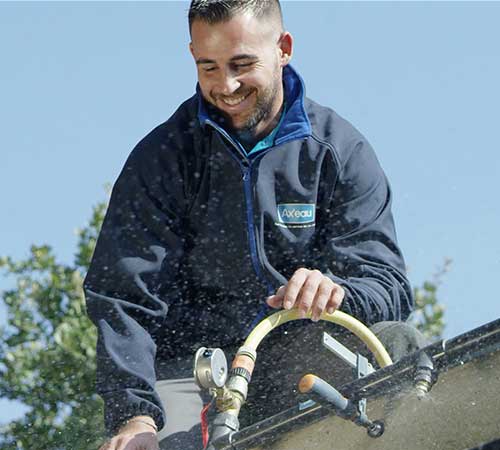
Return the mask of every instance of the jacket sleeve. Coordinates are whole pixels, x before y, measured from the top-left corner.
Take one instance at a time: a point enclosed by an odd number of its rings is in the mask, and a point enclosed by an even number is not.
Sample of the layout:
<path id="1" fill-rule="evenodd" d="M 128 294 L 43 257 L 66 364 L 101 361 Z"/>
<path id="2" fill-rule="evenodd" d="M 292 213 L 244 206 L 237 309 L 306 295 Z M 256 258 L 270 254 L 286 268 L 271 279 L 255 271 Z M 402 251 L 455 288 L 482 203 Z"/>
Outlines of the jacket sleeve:
<path id="1" fill-rule="evenodd" d="M 168 301 L 159 297 L 161 285 L 168 285 L 174 279 L 183 250 L 183 239 L 180 232 L 182 211 L 182 182 L 175 173 L 176 169 L 173 164 L 162 161 L 162 157 L 147 152 L 139 146 L 132 153 L 114 186 L 109 205 L 89 270 L 84 283 L 88 314 L 98 330 L 97 355 L 97 392 L 105 402 L 105 422 L 108 432 L 113 433 L 126 419 L 138 415 L 150 415 L 160 429 L 165 423 L 164 412 L 159 398 L 153 389 L 156 381 L 154 364 L 156 351 L 155 334 L 164 321 L 168 308 Z M 164 186 L 167 179 L 170 186 Z"/>
<path id="2" fill-rule="evenodd" d="M 320 233 L 323 262 L 322 266 L 331 279 L 345 288 L 346 296 L 341 309 L 369 325 L 380 321 L 391 320 L 405 320 L 413 309 L 413 298 L 411 288 L 405 274 L 405 262 L 398 246 L 391 208 L 391 192 L 388 182 L 370 145 L 360 136 L 349 142 L 346 160 L 332 158 L 324 167 L 323 179 L 330 187 L 334 178 L 334 188 L 327 192 L 323 190 L 322 208 L 317 212 L 323 215 L 321 222 L 324 226 Z"/>

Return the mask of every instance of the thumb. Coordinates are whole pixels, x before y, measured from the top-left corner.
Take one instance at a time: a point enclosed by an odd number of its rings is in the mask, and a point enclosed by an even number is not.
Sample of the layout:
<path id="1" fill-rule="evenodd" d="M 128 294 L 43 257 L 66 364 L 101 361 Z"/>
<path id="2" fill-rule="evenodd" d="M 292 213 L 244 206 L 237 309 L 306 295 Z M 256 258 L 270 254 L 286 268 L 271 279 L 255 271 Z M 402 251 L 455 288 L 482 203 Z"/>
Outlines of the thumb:
<path id="1" fill-rule="evenodd" d="M 276 295 L 272 295 L 266 299 L 266 303 L 272 308 L 277 309 L 282 308 L 283 298 Z"/>
<path id="2" fill-rule="evenodd" d="M 283 306 L 283 302 L 285 290 L 285 286 L 281 286 L 277 291 L 276 294 L 267 297 L 266 302 L 269 306 L 276 309 L 284 307 Z"/>

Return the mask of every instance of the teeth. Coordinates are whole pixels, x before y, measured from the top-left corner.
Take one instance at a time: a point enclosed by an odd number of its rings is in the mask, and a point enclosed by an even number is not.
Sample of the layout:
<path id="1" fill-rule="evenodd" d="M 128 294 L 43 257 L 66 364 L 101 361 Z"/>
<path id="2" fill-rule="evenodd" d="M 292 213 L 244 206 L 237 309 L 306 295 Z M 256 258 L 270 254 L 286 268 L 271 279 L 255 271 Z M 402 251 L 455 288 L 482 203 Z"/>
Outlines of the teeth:
<path id="1" fill-rule="evenodd" d="M 233 99 L 227 98 L 222 98 L 223 102 L 231 106 L 234 106 L 242 102 L 246 97 L 247 96 L 241 96 L 241 97 Z"/>

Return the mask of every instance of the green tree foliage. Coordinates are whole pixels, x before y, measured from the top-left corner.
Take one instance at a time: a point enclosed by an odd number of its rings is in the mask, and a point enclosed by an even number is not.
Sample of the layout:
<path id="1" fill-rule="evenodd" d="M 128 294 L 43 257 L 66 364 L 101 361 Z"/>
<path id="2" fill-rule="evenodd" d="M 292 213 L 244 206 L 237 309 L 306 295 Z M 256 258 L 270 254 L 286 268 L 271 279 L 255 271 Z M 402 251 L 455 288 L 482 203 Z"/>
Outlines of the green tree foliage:
<path id="1" fill-rule="evenodd" d="M 414 288 L 415 303 L 416 307 L 411 319 L 411 323 L 419 329 L 425 336 L 431 340 L 436 340 L 441 338 L 445 327 L 444 316 L 444 306 L 438 302 L 437 291 L 442 282 L 443 277 L 449 270 L 452 261 L 449 259 L 445 259 L 444 263 L 433 276 L 430 281 L 426 281 L 419 287 Z"/>
<path id="2" fill-rule="evenodd" d="M 29 408 L 25 417 L 0 427 L 0 449 L 59 450 L 95 450 L 103 437 L 102 402 L 94 393 L 96 332 L 94 327 L 86 316 L 82 286 L 83 278 L 89 264 L 105 209 L 105 204 L 99 204 L 94 208 L 90 222 L 83 230 L 79 231 L 77 249 L 73 265 L 59 264 L 50 246 L 32 246 L 28 258 L 19 262 L 6 257 L 0 259 L 0 268 L 15 285 L 12 289 L 2 292 L 2 297 L 7 310 L 7 325 L 0 330 L 0 397 L 20 401 Z"/>
<path id="3" fill-rule="evenodd" d="M 82 286 L 83 278 L 88 268 L 105 212 L 106 204 L 101 202 L 93 210 L 91 218 L 86 227 L 79 231 L 76 254 L 72 265 L 59 264 L 50 246 L 32 246 L 28 257 L 21 261 L 15 261 L 8 257 L 0 258 L 0 268 L 16 286 L 1 293 L 7 309 L 7 325 L 0 330 L 0 397 L 22 402 L 29 408 L 25 417 L 0 427 L 0 450 L 24 449 L 35 450 L 96 450 L 102 441 L 104 434 L 102 419 L 102 402 L 94 392 L 96 329 L 86 316 Z M 431 338 L 441 335 L 444 327 L 442 306 L 437 302 L 436 291 L 450 263 L 446 262 L 444 268 L 430 281 L 415 289 L 418 310 L 413 318 L 415 325 Z"/>

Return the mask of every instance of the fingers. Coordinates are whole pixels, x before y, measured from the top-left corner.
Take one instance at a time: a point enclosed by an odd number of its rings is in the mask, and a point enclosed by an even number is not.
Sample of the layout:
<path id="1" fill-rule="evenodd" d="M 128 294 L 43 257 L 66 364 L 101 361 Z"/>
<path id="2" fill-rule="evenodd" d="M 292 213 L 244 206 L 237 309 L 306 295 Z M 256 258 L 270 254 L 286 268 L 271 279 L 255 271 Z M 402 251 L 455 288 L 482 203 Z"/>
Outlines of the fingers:
<path id="1" fill-rule="evenodd" d="M 284 298 L 283 302 L 283 306 L 285 309 L 289 309 L 295 306 L 298 306 L 297 300 L 300 298 L 299 295 L 305 283 L 309 276 L 310 270 L 303 268 L 299 268 L 294 274 L 288 282 L 285 288 Z"/>
<path id="2" fill-rule="evenodd" d="M 322 280 L 319 286 L 311 309 L 312 313 L 311 319 L 314 321 L 318 321 L 321 315 L 325 310 L 327 306 L 331 300 L 333 290 L 336 285 L 327 277 L 323 276 Z"/>
<path id="3" fill-rule="evenodd" d="M 100 450 L 115 450 L 116 448 L 116 446 L 117 438 L 115 437 L 105 442 L 99 449 Z"/>
<path id="4" fill-rule="evenodd" d="M 331 295 L 327 305 L 327 311 L 330 315 L 331 314 L 340 307 L 341 304 L 345 296 L 345 291 L 343 287 L 339 285 L 334 283 L 334 287 Z"/>
<path id="5" fill-rule="evenodd" d="M 300 276 L 294 281 L 295 275 L 292 278 L 288 284 L 289 286 L 291 283 L 290 290 L 287 285 L 284 303 L 290 305 L 294 303 L 299 311 L 299 316 L 304 319 L 312 306 L 324 277 L 322 273 L 318 270 L 309 271 L 306 269 L 300 269 L 296 273 L 300 271 Z M 306 277 L 301 287 L 299 284 L 305 274 Z"/>
<path id="6" fill-rule="evenodd" d="M 268 305 L 274 308 L 280 308 L 282 307 L 286 309 L 298 308 L 300 317 L 305 318 L 308 312 L 311 311 L 311 320 L 318 321 L 322 313 L 326 311 L 331 314 L 339 308 L 345 296 L 345 292 L 342 286 L 335 283 L 328 277 L 324 275 L 318 270 L 311 270 L 300 267 L 293 275 L 288 282 L 286 286 L 281 286 L 277 291 L 275 295 L 268 297 L 267 301 Z"/>
<path id="7" fill-rule="evenodd" d="M 119 437 L 115 436 L 104 443 L 99 449 L 100 450 L 116 450 L 117 446 L 119 443 Z"/>
<path id="8" fill-rule="evenodd" d="M 285 289 L 285 286 L 281 286 L 277 291 L 276 294 L 269 296 L 266 301 L 269 306 L 276 309 L 284 307 L 283 306 L 283 301 Z"/>
<path id="9" fill-rule="evenodd" d="M 125 433 L 121 433 L 114 437 L 98 449 L 100 450 L 157 450 L 159 449 L 157 436 L 154 433 L 144 432 L 139 434 Z"/>

